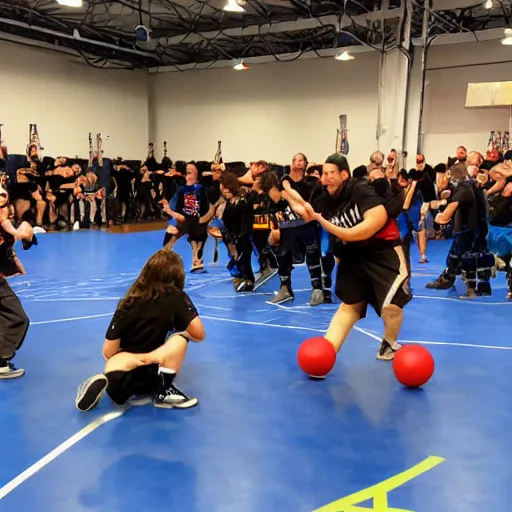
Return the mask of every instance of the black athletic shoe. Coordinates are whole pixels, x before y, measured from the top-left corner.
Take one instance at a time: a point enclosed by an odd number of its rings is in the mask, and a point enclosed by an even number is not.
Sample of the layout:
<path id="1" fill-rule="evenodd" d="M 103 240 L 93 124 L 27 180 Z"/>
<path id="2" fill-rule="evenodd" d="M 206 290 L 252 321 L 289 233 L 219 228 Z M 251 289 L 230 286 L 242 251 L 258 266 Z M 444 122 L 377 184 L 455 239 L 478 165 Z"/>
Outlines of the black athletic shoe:
<path id="1" fill-rule="evenodd" d="M 38 241 L 36 236 L 35 233 L 30 241 L 26 240 L 22 240 L 22 246 L 24 250 L 28 250 L 29 249 L 34 245 L 38 246 Z"/>
<path id="2" fill-rule="evenodd" d="M 454 280 L 446 278 L 445 276 L 441 276 L 437 279 L 427 284 L 426 287 L 428 289 L 447 290 L 451 288 L 454 284 Z"/>
<path id="3" fill-rule="evenodd" d="M 25 369 L 17 369 L 11 362 L 7 362 L 0 359 L 0 380 L 7 379 L 12 379 L 22 377 L 25 373 Z"/>
<path id="4" fill-rule="evenodd" d="M 379 360 L 390 361 L 394 359 L 395 353 L 402 347 L 397 341 L 392 345 L 388 342 L 386 340 L 382 340 L 377 353 L 376 358 Z"/>
<path id="5" fill-rule="evenodd" d="M 242 281 L 236 289 L 237 292 L 253 292 L 254 290 L 254 285 L 251 281 L 245 280 L 247 281 Z"/>
<path id="6" fill-rule="evenodd" d="M 153 403 L 156 408 L 175 408 L 184 409 L 193 407 L 198 404 L 198 399 L 189 397 L 172 384 L 166 389 L 158 393 L 155 397 Z"/>
<path id="7" fill-rule="evenodd" d="M 106 376 L 102 374 L 98 374 L 88 379 L 81 384 L 80 385 L 77 392 L 76 403 L 77 409 L 83 412 L 89 411 L 96 406 L 107 387 L 108 383 Z"/>

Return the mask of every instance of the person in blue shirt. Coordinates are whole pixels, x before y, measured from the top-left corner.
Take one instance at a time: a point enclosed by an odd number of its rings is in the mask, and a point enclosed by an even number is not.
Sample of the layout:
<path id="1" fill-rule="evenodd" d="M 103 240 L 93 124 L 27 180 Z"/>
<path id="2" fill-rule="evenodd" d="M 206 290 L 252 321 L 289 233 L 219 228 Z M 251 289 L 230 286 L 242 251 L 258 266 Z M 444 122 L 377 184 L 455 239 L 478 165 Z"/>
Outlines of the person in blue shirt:
<path id="1" fill-rule="evenodd" d="M 186 168 L 186 184 L 179 189 L 170 203 L 163 202 L 163 209 L 171 218 L 164 237 L 163 246 L 171 250 L 177 240 L 186 235 L 192 248 L 193 262 L 191 273 L 204 270 L 202 254 L 207 239 L 208 217 L 210 206 L 206 188 L 198 183 L 198 171 L 194 162 L 189 162 Z"/>

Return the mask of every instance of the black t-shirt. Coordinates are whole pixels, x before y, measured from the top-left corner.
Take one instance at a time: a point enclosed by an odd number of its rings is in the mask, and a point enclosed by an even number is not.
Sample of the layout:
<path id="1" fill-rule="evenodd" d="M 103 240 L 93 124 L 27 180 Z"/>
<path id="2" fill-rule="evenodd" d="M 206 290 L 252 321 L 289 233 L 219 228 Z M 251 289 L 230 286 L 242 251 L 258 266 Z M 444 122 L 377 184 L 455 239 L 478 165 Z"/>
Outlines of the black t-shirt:
<path id="1" fill-rule="evenodd" d="M 267 194 L 250 191 L 246 197 L 248 207 L 246 213 L 246 224 L 251 225 L 253 231 L 267 231 L 273 228 L 272 219 L 277 209 L 277 204 L 273 202 Z"/>
<path id="2" fill-rule="evenodd" d="M 235 203 L 230 200 L 226 202 L 222 218 L 223 223 L 226 229 L 234 236 L 238 236 L 250 233 L 251 223 L 247 217 L 249 205 L 244 198 L 238 198 L 238 201 Z"/>
<path id="3" fill-rule="evenodd" d="M 184 291 L 175 290 L 154 300 L 143 302 L 137 302 L 124 311 L 116 310 L 109 326 L 105 337 L 109 340 L 120 339 L 120 348 L 125 351 L 135 353 L 145 353 L 156 349 L 164 344 L 169 333 L 173 331 L 184 331 L 198 314 L 196 309 L 188 295 Z"/>
<path id="4" fill-rule="evenodd" d="M 455 187 L 449 200 L 449 203 L 457 202 L 459 203 L 454 218 L 454 233 L 470 230 L 475 230 L 477 226 L 477 207 L 473 183 L 468 180 L 464 180 Z"/>
<path id="5" fill-rule="evenodd" d="M 286 200 L 282 199 L 277 203 L 275 205 L 275 209 L 272 215 L 272 222 L 275 227 L 279 227 L 279 229 L 287 229 L 306 225 L 306 222 L 298 215 L 294 211 Z"/>
<path id="6" fill-rule="evenodd" d="M 283 183 L 287 180 L 290 184 L 291 188 L 297 192 L 305 201 L 309 201 L 312 193 L 318 183 L 318 178 L 305 176 L 299 181 L 294 181 L 289 175 L 285 175 L 281 180 L 281 190 L 284 190 Z"/>
<path id="7" fill-rule="evenodd" d="M 332 223 L 343 228 L 351 228 L 363 222 L 365 212 L 380 205 L 386 206 L 387 198 L 379 195 L 373 186 L 365 179 L 352 178 L 346 182 L 338 193 L 330 195 L 325 188 L 323 194 L 315 199 L 313 207 Z M 333 251 L 337 256 L 346 247 L 354 248 L 367 247 L 370 242 L 377 240 L 384 242 L 395 242 L 401 238 L 395 220 L 390 217 L 385 226 L 369 241 L 346 243 L 332 236 Z"/>

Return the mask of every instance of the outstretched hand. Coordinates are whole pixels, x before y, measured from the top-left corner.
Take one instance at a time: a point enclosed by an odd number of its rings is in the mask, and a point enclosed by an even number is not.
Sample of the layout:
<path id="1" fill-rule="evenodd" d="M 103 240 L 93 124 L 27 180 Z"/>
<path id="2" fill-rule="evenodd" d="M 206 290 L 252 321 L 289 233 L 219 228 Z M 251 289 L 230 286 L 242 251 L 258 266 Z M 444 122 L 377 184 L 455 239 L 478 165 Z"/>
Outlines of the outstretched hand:
<path id="1" fill-rule="evenodd" d="M 311 204 L 309 203 L 304 203 L 301 207 L 303 211 L 302 213 L 297 212 L 305 221 L 309 222 L 315 220 L 317 220 L 319 216 L 314 210 Z"/>

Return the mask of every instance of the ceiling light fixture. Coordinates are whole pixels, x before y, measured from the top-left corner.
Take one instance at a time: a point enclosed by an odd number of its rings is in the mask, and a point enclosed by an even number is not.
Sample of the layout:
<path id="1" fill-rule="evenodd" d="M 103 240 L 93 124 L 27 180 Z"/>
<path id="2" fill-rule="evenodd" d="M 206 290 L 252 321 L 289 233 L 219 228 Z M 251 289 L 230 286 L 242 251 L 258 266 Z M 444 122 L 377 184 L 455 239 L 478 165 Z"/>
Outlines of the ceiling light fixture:
<path id="1" fill-rule="evenodd" d="M 63 6 L 72 7 L 82 7 L 83 1 L 81 0 L 57 0 L 57 3 Z"/>
<path id="2" fill-rule="evenodd" d="M 241 13 L 245 12 L 245 9 L 239 4 L 237 0 L 227 0 L 227 2 L 223 9 L 224 11 L 231 12 L 236 12 Z"/>
<path id="3" fill-rule="evenodd" d="M 501 40 L 502 45 L 505 45 L 512 46 L 512 30 L 511 28 L 507 28 L 506 30 L 505 28 L 505 38 Z"/>
<path id="4" fill-rule="evenodd" d="M 335 58 L 337 60 L 344 61 L 348 61 L 353 60 L 356 58 L 350 54 L 350 53 L 346 51 L 336 55 Z"/>
<path id="5" fill-rule="evenodd" d="M 235 70 L 240 71 L 244 70 L 248 70 L 251 68 L 245 64 L 244 60 L 242 60 L 232 68 Z"/>

